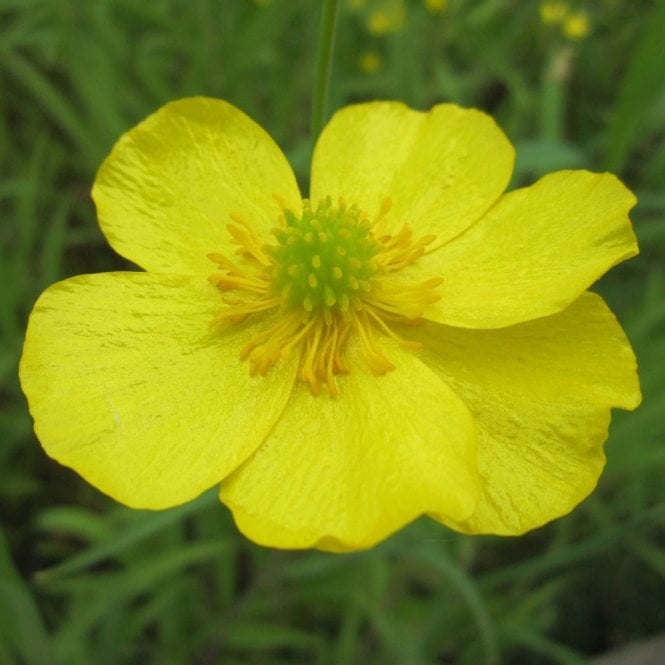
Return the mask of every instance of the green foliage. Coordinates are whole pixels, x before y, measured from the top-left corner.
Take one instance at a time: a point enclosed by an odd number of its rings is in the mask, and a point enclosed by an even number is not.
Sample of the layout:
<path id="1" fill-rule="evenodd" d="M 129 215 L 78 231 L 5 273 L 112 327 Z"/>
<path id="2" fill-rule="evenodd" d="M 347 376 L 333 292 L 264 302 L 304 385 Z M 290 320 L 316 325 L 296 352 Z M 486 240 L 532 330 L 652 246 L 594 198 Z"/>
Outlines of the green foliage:
<path id="1" fill-rule="evenodd" d="M 349 555 L 264 550 L 242 539 L 213 492 L 188 505 L 160 513 L 130 512 L 110 502 L 68 471 L 45 458 L 36 440 L 16 376 L 26 318 L 38 293 L 51 282 L 73 274 L 127 268 L 127 264 L 109 250 L 95 222 L 89 191 L 97 166 L 121 133 L 162 103 L 189 94 L 220 96 L 244 109 L 271 132 L 289 156 L 304 187 L 307 179 L 311 90 L 319 5 L 305 0 L 152 0 L 0 0 L 0 433 L 0 516 L 0 664 L 55 665 L 138 663 L 313 664 L 585 663 L 588 656 L 665 629 L 665 516 L 663 484 L 665 469 L 665 57 L 665 4 L 649 1 L 588 3 L 591 34 L 574 42 L 540 20 L 537 3 L 502 0 L 450 0 L 442 14 L 428 13 L 421 1 L 403 2 L 402 23 L 383 34 L 370 30 L 378 2 L 350 2 L 341 16 L 332 90 L 332 107 L 363 99 L 396 98 L 422 109 L 441 99 L 484 108 L 494 114 L 518 147 L 515 186 L 558 168 L 614 169 L 641 199 L 633 215 L 643 254 L 605 277 L 599 288 L 625 324 L 640 361 L 644 403 L 634 414 L 616 413 L 607 450 L 609 463 L 598 491 L 570 516 L 519 539 L 468 538 L 421 520 L 372 551 Z"/>

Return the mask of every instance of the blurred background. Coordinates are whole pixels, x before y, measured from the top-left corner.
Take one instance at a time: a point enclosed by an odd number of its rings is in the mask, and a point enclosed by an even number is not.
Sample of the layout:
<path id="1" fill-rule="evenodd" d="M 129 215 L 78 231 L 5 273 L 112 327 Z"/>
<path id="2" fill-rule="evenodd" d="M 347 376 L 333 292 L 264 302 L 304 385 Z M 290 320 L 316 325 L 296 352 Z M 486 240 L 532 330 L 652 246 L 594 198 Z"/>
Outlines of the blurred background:
<path id="1" fill-rule="evenodd" d="M 526 0 L 346 0 L 340 15 L 331 106 L 379 98 L 399 99 L 420 110 L 443 100 L 480 108 L 493 114 L 518 149 L 514 188 L 560 167 L 615 171 L 640 198 L 633 215 L 641 256 L 613 269 L 597 286 L 626 327 L 640 361 L 644 403 L 634 414 L 615 413 L 607 447 L 608 465 L 597 491 L 569 516 L 520 538 L 466 537 L 421 519 L 371 551 L 348 555 L 264 550 L 240 537 L 214 490 L 193 503 L 160 513 L 125 510 L 46 457 L 36 439 L 16 375 L 27 315 L 38 294 L 50 283 L 73 274 L 131 268 L 108 248 L 98 227 L 89 193 L 96 169 L 120 134 L 168 100 L 195 94 L 222 97 L 236 104 L 264 126 L 286 151 L 306 192 L 311 145 L 309 120 L 320 3 L 307 0 L 0 0 L 0 665 L 196 664 L 566 664 L 592 663 L 637 665 L 665 629 L 665 2 L 613 0 L 539 2 Z M 663 651 L 651 663 L 665 663 Z"/>

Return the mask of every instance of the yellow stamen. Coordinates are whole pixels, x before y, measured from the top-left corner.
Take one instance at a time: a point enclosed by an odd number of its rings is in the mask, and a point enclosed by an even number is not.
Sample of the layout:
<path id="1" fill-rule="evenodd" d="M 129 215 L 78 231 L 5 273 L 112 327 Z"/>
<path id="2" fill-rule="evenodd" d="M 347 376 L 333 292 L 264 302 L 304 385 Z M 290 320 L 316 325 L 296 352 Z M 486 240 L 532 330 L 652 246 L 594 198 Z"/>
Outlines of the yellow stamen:
<path id="1" fill-rule="evenodd" d="M 239 353 L 248 362 L 251 375 L 264 375 L 276 364 L 296 352 L 300 354 L 298 376 L 317 396 L 324 388 L 332 398 L 339 394 L 336 376 L 349 370 L 343 358 L 350 335 L 356 336 L 362 356 L 373 373 L 381 375 L 396 368 L 382 350 L 380 340 L 384 335 L 407 349 L 419 349 L 419 343 L 403 339 L 392 329 L 393 325 L 422 325 L 427 307 L 441 298 L 435 290 L 443 281 L 435 276 L 418 282 L 395 278 L 400 270 L 418 261 L 435 239 L 431 234 L 415 240 L 410 224 L 403 224 L 397 233 L 389 234 L 391 201 L 384 199 L 376 216 L 372 221 L 363 213 L 340 198 L 335 208 L 328 197 L 315 210 L 305 198 L 300 218 L 287 208 L 285 200 L 275 195 L 282 212 L 278 218 L 279 226 L 273 232 L 278 244 L 268 246 L 242 216 L 236 213 L 229 215 L 234 223 L 227 226 L 239 259 L 235 262 L 216 252 L 207 255 L 219 268 L 208 280 L 223 293 L 236 292 L 249 296 L 223 295 L 222 300 L 227 306 L 210 322 L 211 327 L 225 323 L 238 324 L 253 314 L 265 317 L 266 325 Z"/>
<path id="2" fill-rule="evenodd" d="M 242 254 L 248 254 L 264 266 L 270 265 L 270 261 L 264 253 L 262 248 L 263 244 L 260 238 L 251 226 L 238 213 L 230 213 L 229 216 L 238 226 L 228 224 L 227 229 L 234 239 L 234 242 L 240 246 L 237 253 Z"/>

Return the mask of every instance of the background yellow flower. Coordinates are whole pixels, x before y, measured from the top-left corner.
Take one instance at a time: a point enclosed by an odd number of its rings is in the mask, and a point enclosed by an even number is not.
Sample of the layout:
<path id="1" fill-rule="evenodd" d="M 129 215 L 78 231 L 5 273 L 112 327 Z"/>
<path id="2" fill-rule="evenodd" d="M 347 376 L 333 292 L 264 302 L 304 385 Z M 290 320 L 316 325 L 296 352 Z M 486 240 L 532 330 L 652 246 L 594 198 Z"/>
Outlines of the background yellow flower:
<path id="1" fill-rule="evenodd" d="M 383 59 L 380 53 L 374 50 L 368 50 L 359 55 L 358 62 L 360 67 L 366 74 L 374 74 L 381 70 L 383 66 Z"/>
<path id="2" fill-rule="evenodd" d="M 584 12 L 575 12 L 566 17 L 563 23 L 563 32 L 565 36 L 573 40 L 577 40 L 586 37 L 589 33 L 590 28 L 588 15 Z"/>
<path id="3" fill-rule="evenodd" d="M 424 4 L 426 8 L 430 13 L 435 14 L 439 14 L 443 13 L 446 9 L 448 5 L 448 0 L 424 0 Z"/>
<path id="4" fill-rule="evenodd" d="M 570 5 L 568 2 L 560 0 L 555 0 L 553 1 L 541 2 L 539 9 L 541 20 L 546 24 L 558 24 L 562 23 L 570 11 Z"/>

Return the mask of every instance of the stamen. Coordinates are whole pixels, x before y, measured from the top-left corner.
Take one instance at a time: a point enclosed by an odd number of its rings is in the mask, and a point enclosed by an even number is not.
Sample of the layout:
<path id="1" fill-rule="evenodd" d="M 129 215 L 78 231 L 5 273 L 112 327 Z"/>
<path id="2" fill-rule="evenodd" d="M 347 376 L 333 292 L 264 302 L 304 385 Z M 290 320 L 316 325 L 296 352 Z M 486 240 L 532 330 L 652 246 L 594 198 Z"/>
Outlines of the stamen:
<path id="1" fill-rule="evenodd" d="M 394 369 L 394 365 L 386 358 L 374 337 L 372 328 L 368 320 L 367 313 L 361 310 L 354 318 L 354 325 L 359 334 L 359 338 L 364 358 L 367 363 L 374 372 L 378 374 L 384 374 L 389 370 Z"/>
<path id="2" fill-rule="evenodd" d="M 405 340 L 397 335 L 385 322 L 384 320 L 377 312 L 374 308 L 368 306 L 366 309 L 367 313 L 379 326 L 384 332 L 386 334 L 405 348 L 416 350 L 422 348 L 422 343 L 415 341 Z"/>
<path id="3" fill-rule="evenodd" d="M 249 302 L 238 299 L 233 299 L 225 297 L 222 301 L 231 306 L 229 309 L 222 310 L 209 324 L 210 327 L 214 327 L 225 321 L 239 322 L 243 320 L 248 316 L 256 313 L 273 309 L 279 306 L 281 302 L 280 298 L 264 299 Z"/>
<path id="4" fill-rule="evenodd" d="M 250 375 L 265 374 L 280 361 L 300 352 L 298 376 L 316 396 L 324 389 L 334 398 L 340 393 L 335 376 L 349 371 L 343 356 L 350 335 L 356 335 L 363 358 L 373 373 L 381 375 L 396 368 L 382 350 L 380 340 L 384 335 L 408 350 L 419 348 L 419 343 L 402 339 L 390 325 L 423 325 L 426 307 L 441 298 L 435 290 L 443 281 L 435 276 L 418 282 L 394 279 L 393 275 L 419 259 L 436 237 L 430 234 L 415 240 L 409 224 L 404 224 L 397 234 L 386 234 L 391 201 L 384 199 L 374 220 L 340 197 L 334 207 L 329 196 L 314 209 L 309 200 L 303 199 L 300 217 L 288 208 L 284 198 L 273 195 L 281 210 L 278 227 L 272 232 L 277 244 L 267 244 L 240 214 L 232 213 L 228 229 L 239 259 L 235 262 L 214 251 L 207 256 L 219 269 L 209 277 L 209 282 L 221 291 L 225 307 L 210 323 L 211 327 L 227 323 L 238 324 L 254 314 L 265 317 L 266 325 L 240 352 L 240 358 L 248 360 Z"/>
<path id="5" fill-rule="evenodd" d="M 270 265 L 270 261 L 264 253 L 262 249 L 263 243 L 252 227 L 237 213 L 230 213 L 229 217 L 239 225 L 237 226 L 228 223 L 227 229 L 234 239 L 235 243 L 239 245 L 240 247 L 237 253 L 242 254 L 248 254 L 264 266 Z"/>
<path id="6" fill-rule="evenodd" d="M 384 198 L 381 203 L 379 211 L 373 223 L 374 229 L 374 233 L 379 237 L 383 232 L 387 218 L 388 213 L 392 207 L 392 200 L 389 198 Z"/>

